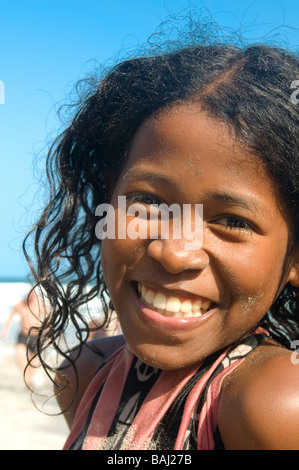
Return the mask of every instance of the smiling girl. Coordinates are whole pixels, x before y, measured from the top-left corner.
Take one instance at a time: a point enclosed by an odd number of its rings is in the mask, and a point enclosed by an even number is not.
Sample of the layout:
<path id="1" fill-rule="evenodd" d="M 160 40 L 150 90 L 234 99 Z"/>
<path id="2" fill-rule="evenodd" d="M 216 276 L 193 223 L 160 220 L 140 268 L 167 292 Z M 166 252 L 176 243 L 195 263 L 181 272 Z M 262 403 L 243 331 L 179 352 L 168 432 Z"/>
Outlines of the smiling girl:
<path id="1" fill-rule="evenodd" d="M 298 336 L 299 251 L 298 246 L 299 166 L 299 110 L 290 99 L 290 84 L 299 74 L 299 57 L 281 49 L 259 45 L 242 48 L 217 44 L 188 46 L 169 53 L 127 60 L 110 71 L 83 102 L 68 129 L 62 134 L 49 154 L 48 170 L 52 191 L 50 201 L 34 230 L 38 283 L 46 292 L 53 310 L 40 331 L 39 353 L 53 343 L 66 360 L 56 376 L 57 399 L 72 430 L 64 449 L 299 449 L 299 367 L 291 362 L 290 342 Z M 133 204 L 141 204 L 149 216 L 153 204 L 203 205 L 202 245 L 198 249 L 186 250 L 184 237 L 149 237 L 118 237 L 118 197 L 125 196 L 127 210 Z M 123 335 L 87 342 L 78 308 L 97 295 L 102 299 L 104 311 L 116 310 Z M 109 203 L 115 213 L 116 236 L 100 241 L 95 234 L 97 205 Z M 61 352 L 58 339 L 70 322 L 75 326 L 81 345 L 73 352 Z"/>

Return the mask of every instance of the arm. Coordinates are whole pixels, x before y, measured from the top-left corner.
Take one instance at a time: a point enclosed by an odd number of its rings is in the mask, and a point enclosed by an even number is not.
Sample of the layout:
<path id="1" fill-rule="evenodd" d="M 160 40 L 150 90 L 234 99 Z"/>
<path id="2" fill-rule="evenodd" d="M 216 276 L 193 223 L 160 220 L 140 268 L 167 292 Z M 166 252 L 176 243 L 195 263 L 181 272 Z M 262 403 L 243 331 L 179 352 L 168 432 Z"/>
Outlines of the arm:
<path id="1" fill-rule="evenodd" d="M 254 360 L 241 367 L 240 371 L 236 370 L 224 386 L 219 408 L 219 427 L 225 448 L 233 450 L 299 450 L 299 366 L 292 363 L 291 358 L 291 352 L 285 349 L 269 346 L 268 352 L 258 361 Z"/>
<path id="2" fill-rule="evenodd" d="M 69 427 L 71 429 L 77 409 L 86 389 L 100 366 L 119 348 L 124 344 L 124 340 L 123 336 L 115 336 L 104 338 L 96 339 L 84 345 L 81 353 L 79 357 L 76 361 L 76 366 L 78 374 L 78 388 L 76 394 L 76 377 L 74 369 L 66 362 L 67 368 L 62 371 L 63 377 L 61 378 L 57 373 L 55 380 L 57 384 L 54 389 L 57 401 L 60 408 L 63 413 Z M 64 387 L 67 381 L 68 385 L 62 391 L 59 386 Z M 76 350 L 72 356 L 76 358 Z M 72 401 L 75 395 L 73 403 L 69 406 Z"/>

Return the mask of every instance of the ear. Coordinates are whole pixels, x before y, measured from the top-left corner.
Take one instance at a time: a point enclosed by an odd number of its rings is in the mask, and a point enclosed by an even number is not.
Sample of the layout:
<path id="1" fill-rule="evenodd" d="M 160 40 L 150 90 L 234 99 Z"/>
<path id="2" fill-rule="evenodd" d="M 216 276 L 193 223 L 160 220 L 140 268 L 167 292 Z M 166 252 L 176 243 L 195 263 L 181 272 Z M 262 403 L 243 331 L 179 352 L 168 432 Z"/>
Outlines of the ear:
<path id="1" fill-rule="evenodd" d="M 291 265 L 291 267 L 288 278 L 288 282 L 294 287 L 299 287 L 299 247 L 295 250 L 293 258 L 290 265 Z"/>

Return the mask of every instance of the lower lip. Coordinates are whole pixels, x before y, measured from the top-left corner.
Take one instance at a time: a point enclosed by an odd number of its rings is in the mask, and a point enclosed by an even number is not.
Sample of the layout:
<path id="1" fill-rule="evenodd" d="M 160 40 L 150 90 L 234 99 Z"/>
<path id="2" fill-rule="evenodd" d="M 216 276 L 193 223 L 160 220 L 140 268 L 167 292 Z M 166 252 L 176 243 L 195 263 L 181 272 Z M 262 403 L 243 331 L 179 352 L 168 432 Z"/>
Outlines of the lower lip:
<path id="1" fill-rule="evenodd" d="M 174 331 L 190 331 L 195 329 L 201 325 L 205 322 L 212 316 L 216 309 L 211 309 L 205 314 L 199 317 L 173 317 L 165 316 L 153 310 L 144 304 L 139 298 L 136 293 L 134 288 L 132 288 L 134 300 L 139 314 L 150 326 L 161 329 L 166 329 Z"/>

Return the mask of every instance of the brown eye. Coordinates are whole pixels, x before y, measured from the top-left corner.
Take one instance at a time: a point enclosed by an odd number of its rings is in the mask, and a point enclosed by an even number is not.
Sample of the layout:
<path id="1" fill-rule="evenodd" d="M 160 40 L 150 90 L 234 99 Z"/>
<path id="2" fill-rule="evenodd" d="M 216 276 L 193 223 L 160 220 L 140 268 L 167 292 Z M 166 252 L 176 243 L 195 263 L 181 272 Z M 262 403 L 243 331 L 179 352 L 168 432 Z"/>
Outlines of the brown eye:
<path id="1" fill-rule="evenodd" d="M 223 216 L 213 221 L 214 224 L 222 225 L 226 227 L 225 228 L 233 230 L 233 229 L 240 230 L 244 230 L 253 231 L 253 228 L 248 222 L 241 218 L 232 216 Z"/>
<path id="2" fill-rule="evenodd" d="M 163 201 L 161 199 L 154 195 L 147 193 L 136 193 L 138 194 L 133 194 L 126 197 L 127 202 L 131 203 L 132 202 L 138 202 L 140 203 L 149 205 L 154 204 L 161 204 Z"/>

